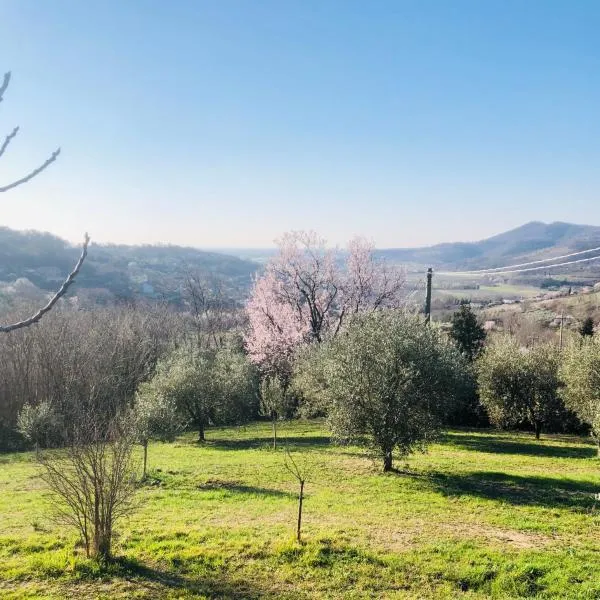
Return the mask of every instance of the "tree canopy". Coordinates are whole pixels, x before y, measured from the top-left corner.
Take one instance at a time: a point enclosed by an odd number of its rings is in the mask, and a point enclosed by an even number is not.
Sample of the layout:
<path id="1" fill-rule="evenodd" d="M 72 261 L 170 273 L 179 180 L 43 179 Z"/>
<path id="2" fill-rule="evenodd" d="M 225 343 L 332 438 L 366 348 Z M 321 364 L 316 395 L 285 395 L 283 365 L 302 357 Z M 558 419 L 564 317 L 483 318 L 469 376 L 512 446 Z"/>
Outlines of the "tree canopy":
<path id="1" fill-rule="evenodd" d="M 383 461 L 384 471 L 392 470 L 394 449 L 403 457 L 418 448 L 422 448 L 438 433 L 444 414 L 448 411 L 457 395 L 460 384 L 460 374 L 465 362 L 454 346 L 438 328 L 426 326 L 422 318 L 397 311 L 383 311 L 355 316 L 340 335 L 315 351 L 319 358 L 309 362 L 314 366 L 318 362 L 322 367 L 304 373 L 305 390 L 308 395 L 319 396 L 318 400 L 326 406 L 329 424 L 336 438 L 344 440 L 350 439 L 370 447 Z"/>
<path id="2" fill-rule="evenodd" d="M 535 429 L 536 439 L 540 436 L 543 426 L 552 420 L 564 409 L 558 393 L 560 385 L 559 375 L 560 355 L 558 348 L 554 344 L 542 343 L 530 348 L 521 347 L 515 338 L 506 336 L 496 341 L 487 348 L 478 361 L 478 378 L 480 398 L 489 415 L 491 422 L 499 426 L 514 426 L 526 421 Z"/>
<path id="3" fill-rule="evenodd" d="M 580 342 L 574 342 L 565 349 L 560 373 L 564 386 L 561 392 L 567 407 L 574 411 L 582 422 L 590 426 L 592 435 L 598 444 L 598 450 L 600 456 L 600 342 L 597 337 L 588 338 Z"/>

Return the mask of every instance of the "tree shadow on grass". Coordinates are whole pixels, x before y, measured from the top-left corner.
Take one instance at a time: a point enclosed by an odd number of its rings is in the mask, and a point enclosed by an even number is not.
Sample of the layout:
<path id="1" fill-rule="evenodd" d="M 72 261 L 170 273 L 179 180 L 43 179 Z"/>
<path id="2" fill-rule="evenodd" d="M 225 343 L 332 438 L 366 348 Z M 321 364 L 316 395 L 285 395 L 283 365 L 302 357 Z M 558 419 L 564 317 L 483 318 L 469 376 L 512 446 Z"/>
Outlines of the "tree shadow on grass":
<path id="1" fill-rule="evenodd" d="M 586 481 L 538 476 L 525 476 L 489 471 L 479 471 L 465 474 L 456 474 L 434 473 L 425 479 L 427 485 L 448 496 L 461 496 L 465 495 L 501 501 L 515 505 L 538 506 L 560 509 L 567 509 L 577 512 L 589 512 L 596 504 L 594 495 L 600 491 L 600 482 L 596 484 Z"/>
<path id="2" fill-rule="evenodd" d="M 444 436 L 444 442 L 448 445 L 458 448 L 479 452 L 498 454 L 514 454 L 560 458 L 593 458 L 598 454 L 595 445 L 582 443 L 577 445 L 546 445 L 543 440 L 539 441 L 519 441 L 501 436 L 485 435 L 470 435 L 449 433 Z"/>
<path id="3" fill-rule="evenodd" d="M 158 569 L 131 558 L 120 557 L 115 559 L 107 569 L 107 575 L 123 579 L 139 589 L 146 588 L 151 594 L 160 595 L 164 594 L 166 588 L 176 592 L 191 593 L 212 598 L 239 600 L 245 599 L 252 600 L 263 598 L 275 598 L 275 595 L 267 590 L 257 588 L 246 580 L 232 581 L 221 574 L 217 574 L 213 577 L 208 576 L 200 577 L 183 575 L 174 571 Z"/>
<path id="4" fill-rule="evenodd" d="M 235 481 L 213 480 L 209 480 L 199 485 L 198 484 L 198 489 L 205 491 L 223 490 L 243 494 L 256 495 L 273 497 L 290 498 L 295 498 L 296 496 L 287 492 L 275 489 L 266 488 L 255 486 L 251 486 Z"/>
<path id="5" fill-rule="evenodd" d="M 237 439 L 208 439 L 202 445 L 209 448 L 213 448 L 221 450 L 245 450 L 272 447 L 272 438 L 264 437 L 253 437 L 255 438 Z M 278 446 L 282 448 L 287 444 L 291 446 L 307 448 L 321 448 L 329 446 L 331 442 L 328 436 L 282 436 L 278 438 Z"/>

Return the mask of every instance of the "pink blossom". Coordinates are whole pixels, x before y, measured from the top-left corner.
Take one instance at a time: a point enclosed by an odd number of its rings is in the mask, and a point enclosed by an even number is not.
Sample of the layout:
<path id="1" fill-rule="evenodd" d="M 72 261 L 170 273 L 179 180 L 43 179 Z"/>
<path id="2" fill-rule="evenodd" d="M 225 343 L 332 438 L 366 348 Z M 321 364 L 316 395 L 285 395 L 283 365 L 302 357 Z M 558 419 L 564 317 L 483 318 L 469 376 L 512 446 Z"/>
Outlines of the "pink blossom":
<path id="1" fill-rule="evenodd" d="M 287 372 L 297 348 L 304 344 L 322 341 L 337 334 L 348 315 L 358 312 L 398 306 L 402 300 L 404 272 L 390 270 L 385 263 L 376 259 L 373 245 L 362 238 L 352 239 L 345 254 L 327 247 L 325 241 L 313 232 L 289 232 L 278 241 L 279 252 L 268 264 L 263 275 L 256 279 L 247 308 L 249 328 L 245 341 L 251 360 L 267 371 Z"/>

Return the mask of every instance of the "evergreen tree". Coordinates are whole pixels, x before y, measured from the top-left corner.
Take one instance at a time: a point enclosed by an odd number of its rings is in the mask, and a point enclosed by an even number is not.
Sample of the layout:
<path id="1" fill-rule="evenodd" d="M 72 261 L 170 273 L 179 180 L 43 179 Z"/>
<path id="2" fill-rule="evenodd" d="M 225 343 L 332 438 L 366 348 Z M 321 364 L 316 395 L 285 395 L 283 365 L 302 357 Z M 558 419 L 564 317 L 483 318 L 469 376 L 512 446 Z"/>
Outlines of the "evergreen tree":
<path id="1" fill-rule="evenodd" d="M 469 361 L 473 361 L 478 355 L 482 349 L 486 337 L 486 333 L 484 329 L 478 321 L 476 316 L 472 310 L 469 302 L 462 302 L 459 310 L 454 313 L 451 320 L 452 327 L 450 331 L 450 337 L 455 341 L 458 348 L 461 352 Z"/>
<path id="2" fill-rule="evenodd" d="M 594 335 L 594 322 L 591 317 L 587 317 L 583 322 L 579 329 L 580 335 L 584 337 L 590 337 Z"/>

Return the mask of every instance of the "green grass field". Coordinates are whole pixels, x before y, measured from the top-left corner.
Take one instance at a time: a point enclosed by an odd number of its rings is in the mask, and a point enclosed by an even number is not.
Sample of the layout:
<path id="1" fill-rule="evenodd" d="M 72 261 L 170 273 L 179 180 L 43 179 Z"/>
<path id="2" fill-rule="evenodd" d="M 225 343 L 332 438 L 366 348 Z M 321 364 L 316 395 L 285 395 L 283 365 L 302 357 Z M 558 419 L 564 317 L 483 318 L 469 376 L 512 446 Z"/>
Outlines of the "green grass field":
<path id="1" fill-rule="evenodd" d="M 136 510 L 120 524 L 115 549 L 118 561 L 103 570 L 82 556 L 73 533 L 47 519 L 47 497 L 31 454 L 0 455 L 0 598 L 186 598 L 600 598 L 600 514 L 593 495 L 600 490 L 600 462 L 595 457 L 595 448 L 584 438 L 545 435 L 538 444 L 530 434 L 459 431 L 448 432 L 428 452 L 396 465 L 404 472 L 387 474 L 358 448 L 333 446 L 322 423 L 295 422 L 282 428 L 290 447 L 307 456 L 315 469 L 306 489 L 303 545 L 295 543 L 296 484 L 283 466 L 283 450 L 271 450 L 269 424 L 208 431 L 209 442 L 200 447 L 190 435 L 173 444 L 153 444 L 150 449 L 151 480 L 137 490 Z"/>

